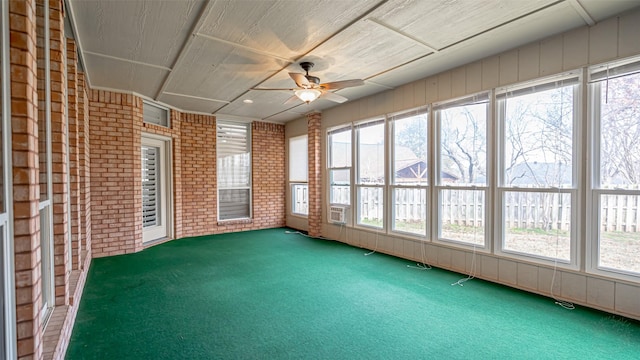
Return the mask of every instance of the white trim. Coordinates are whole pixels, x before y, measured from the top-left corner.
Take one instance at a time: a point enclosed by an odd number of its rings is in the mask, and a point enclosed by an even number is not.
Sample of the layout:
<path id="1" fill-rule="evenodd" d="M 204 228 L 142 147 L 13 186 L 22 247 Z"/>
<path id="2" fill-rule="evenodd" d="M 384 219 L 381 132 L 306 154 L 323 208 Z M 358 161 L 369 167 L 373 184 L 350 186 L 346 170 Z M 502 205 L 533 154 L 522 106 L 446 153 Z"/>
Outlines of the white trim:
<path id="1" fill-rule="evenodd" d="M 160 180 L 160 224 L 151 228 L 143 228 L 143 243 L 148 243 L 160 239 L 172 237 L 173 233 L 173 216 L 174 212 L 173 205 L 173 177 L 171 148 L 173 139 L 156 134 L 142 133 L 141 138 L 141 146 L 152 146 L 160 149 L 159 158 L 160 172 L 159 176 Z"/>
<path id="2" fill-rule="evenodd" d="M 0 34 L 2 38 L 0 51 L 2 79 L 1 89 L 2 105 L 0 109 L 0 126 L 2 126 L 2 160 L 4 170 L 2 174 L 4 187 L 1 189 L 4 200 L 5 212 L 0 214 L 0 224 L 5 229 L 3 242 L 1 243 L 3 256 L 2 261 L 2 293 L 4 308 L 0 309 L 3 313 L 4 323 L 0 326 L 4 326 L 3 330 L 4 336 L 4 350 L 0 346 L 1 356 L 7 359 L 17 359 L 17 351 L 16 307 L 15 298 L 15 278 L 13 222 L 13 187 L 11 170 L 12 166 L 11 105 L 10 69 L 9 64 L 10 53 L 9 20 L 8 2 L 2 1 L 0 8 L 1 21 Z"/>
<path id="3" fill-rule="evenodd" d="M 47 171 L 47 198 L 40 206 L 41 210 L 45 210 L 46 222 L 48 228 L 45 232 L 50 236 L 43 245 L 41 235 L 41 263 L 49 265 L 49 274 L 41 271 L 42 299 L 40 313 L 42 329 L 46 328 L 48 320 L 55 304 L 55 276 L 53 230 L 53 199 L 52 172 L 51 109 L 51 88 L 50 65 L 50 32 L 49 3 L 45 1 L 44 10 L 44 26 L 45 32 L 44 36 L 45 94 L 45 112 L 46 132 Z M 45 289 L 45 275 L 50 285 Z"/>

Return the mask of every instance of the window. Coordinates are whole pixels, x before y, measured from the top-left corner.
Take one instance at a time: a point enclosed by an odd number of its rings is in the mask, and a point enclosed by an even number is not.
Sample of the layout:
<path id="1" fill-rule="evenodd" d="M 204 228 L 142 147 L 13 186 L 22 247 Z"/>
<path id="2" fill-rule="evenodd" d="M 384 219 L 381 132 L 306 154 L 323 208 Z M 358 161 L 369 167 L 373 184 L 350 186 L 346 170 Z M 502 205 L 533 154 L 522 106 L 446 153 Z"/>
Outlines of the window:
<path id="1" fill-rule="evenodd" d="M 475 96 L 435 105 L 438 134 L 437 156 L 439 170 L 437 175 L 438 217 L 438 240 L 452 241 L 484 247 L 486 238 L 485 229 L 487 210 L 487 122 L 489 107 L 488 94 L 484 93 Z"/>
<path id="2" fill-rule="evenodd" d="M 500 138 L 499 143 L 500 148 L 498 199 L 500 203 L 502 234 L 502 251 L 568 263 L 575 259 L 575 237 L 576 215 L 574 211 L 577 198 L 577 166 L 575 146 L 579 87 L 578 75 L 570 75 L 564 78 L 558 78 L 503 91 L 497 95 Z"/>
<path id="3" fill-rule="evenodd" d="M 251 217 L 251 171 L 250 124 L 246 124 L 218 121 L 217 126 L 217 173 L 218 195 L 218 220 L 244 219 Z"/>
<path id="4" fill-rule="evenodd" d="M 149 123 L 165 127 L 170 127 L 170 119 L 169 110 L 166 108 L 143 100 L 143 120 L 145 123 Z"/>
<path id="5" fill-rule="evenodd" d="M 357 219 L 357 224 L 380 229 L 384 228 L 385 198 L 385 119 L 381 119 L 356 125 L 357 175 L 356 174 Z"/>
<path id="6" fill-rule="evenodd" d="M 640 221 L 640 119 L 640 60 L 634 58 L 635 62 L 609 64 L 591 69 L 591 83 L 593 110 L 593 156 L 594 160 L 592 192 L 593 206 L 593 233 L 596 239 L 595 264 L 599 269 L 639 276 L 640 272 L 640 263 L 637 258 L 640 251 L 639 229 Z"/>
<path id="7" fill-rule="evenodd" d="M 308 216 L 308 135 L 298 136 L 299 137 L 290 138 L 289 143 L 289 179 L 291 191 L 291 210 L 292 214 Z"/>
<path id="8" fill-rule="evenodd" d="M 392 170 L 391 174 L 392 180 L 391 190 L 392 194 L 392 231 L 417 235 L 425 237 L 427 233 L 427 225 L 429 172 L 428 110 L 424 108 L 418 110 L 396 115 L 390 118 L 392 133 Z"/>
<path id="9" fill-rule="evenodd" d="M 350 205 L 352 151 L 352 131 L 350 126 L 328 131 L 328 156 L 329 190 L 330 204 L 343 205 Z"/>

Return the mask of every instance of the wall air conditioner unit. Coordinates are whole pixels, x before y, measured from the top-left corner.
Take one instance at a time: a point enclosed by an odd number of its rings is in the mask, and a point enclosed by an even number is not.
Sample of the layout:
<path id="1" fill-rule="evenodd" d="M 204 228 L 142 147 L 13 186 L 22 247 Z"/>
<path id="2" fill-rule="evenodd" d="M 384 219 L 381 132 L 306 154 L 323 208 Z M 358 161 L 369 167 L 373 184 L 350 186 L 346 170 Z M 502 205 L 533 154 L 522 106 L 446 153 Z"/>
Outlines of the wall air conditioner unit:
<path id="1" fill-rule="evenodd" d="M 347 207 L 343 206 L 335 205 L 331 205 L 329 209 L 329 223 L 338 224 L 345 224 L 346 222 L 346 217 Z"/>

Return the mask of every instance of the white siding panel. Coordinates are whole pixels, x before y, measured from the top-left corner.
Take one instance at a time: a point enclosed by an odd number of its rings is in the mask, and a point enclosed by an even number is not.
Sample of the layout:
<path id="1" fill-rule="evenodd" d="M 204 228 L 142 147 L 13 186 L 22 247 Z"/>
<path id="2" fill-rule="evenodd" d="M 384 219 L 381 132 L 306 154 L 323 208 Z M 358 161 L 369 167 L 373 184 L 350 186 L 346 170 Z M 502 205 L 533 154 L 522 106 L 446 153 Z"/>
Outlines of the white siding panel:
<path id="1" fill-rule="evenodd" d="M 482 62 L 475 62 L 466 66 L 466 93 L 469 94 L 478 92 L 482 90 Z"/>
<path id="2" fill-rule="evenodd" d="M 563 70 L 572 70 L 578 68 L 587 64 L 588 60 L 588 27 L 582 27 L 568 32 L 564 34 L 563 49 Z"/>
<path id="3" fill-rule="evenodd" d="M 597 64 L 609 60 L 615 59 L 617 56 L 617 49 L 618 41 L 616 41 L 618 32 L 618 18 L 613 18 L 595 25 L 589 29 L 589 60 L 590 64 Z"/>
<path id="4" fill-rule="evenodd" d="M 452 250 L 451 253 L 451 266 L 453 270 L 459 272 L 467 274 L 466 273 L 466 252 L 457 250 Z"/>
<path id="5" fill-rule="evenodd" d="M 604 309 L 614 309 L 614 305 L 615 283 L 612 281 L 596 278 L 589 277 L 587 280 L 587 296 L 586 300 L 588 304 Z"/>
<path id="6" fill-rule="evenodd" d="M 620 57 L 627 57 L 640 54 L 640 42 L 637 35 L 640 33 L 640 11 L 637 11 L 620 17 L 619 22 L 619 41 L 618 52 Z"/>
<path id="7" fill-rule="evenodd" d="M 448 267 L 447 268 L 451 266 L 451 250 L 448 248 L 439 247 L 437 250 L 438 257 L 437 258 L 437 264 L 444 267 Z"/>
<path id="8" fill-rule="evenodd" d="M 518 286 L 524 288 L 532 290 L 537 290 L 538 276 L 538 267 L 533 265 L 519 263 L 517 266 L 517 282 Z"/>
<path id="9" fill-rule="evenodd" d="M 615 288 L 615 309 L 616 311 L 632 315 L 637 317 L 640 316 L 640 287 L 625 284 L 621 283 L 616 283 Z"/>
<path id="10" fill-rule="evenodd" d="M 499 78 L 500 60 L 498 56 L 497 56 L 482 60 L 482 90 L 486 90 L 494 88 L 499 85 Z"/>
<path id="11" fill-rule="evenodd" d="M 499 56 L 499 85 L 508 85 L 516 83 L 518 80 L 518 50 L 514 50 L 504 53 Z"/>
<path id="12" fill-rule="evenodd" d="M 540 46 L 537 42 L 524 47 L 519 50 L 518 59 L 518 80 L 521 81 L 530 80 L 539 76 L 540 54 Z"/>
<path id="13" fill-rule="evenodd" d="M 426 81 L 424 80 L 419 80 L 415 82 L 414 83 L 414 103 L 413 107 L 418 107 L 427 104 L 426 97 Z"/>
<path id="14" fill-rule="evenodd" d="M 428 103 L 430 103 L 434 102 L 438 100 L 438 82 L 437 77 L 433 76 L 435 77 L 430 77 L 425 80 L 425 98 Z"/>
<path id="15" fill-rule="evenodd" d="M 452 96 L 452 79 L 451 74 L 452 76 L 451 70 L 446 72 L 442 73 L 437 76 L 438 95 L 437 97 L 439 101 L 450 99 Z"/>
<path id="16" fill-rule="evenodd" d="M 498 259 L 498 277 L 499 281 L 506 284 L 515 285 L 517 284 L 517 263 L 513 261 L 504 259 Z"/>
<path id="17" fill-rule="evenodd" d="M 463 66 L 452 70 L 452 97 L 460 97 L 466 95 L 466 67 Z"/>
<path id="18" fill-rule="evenodd" d="M 554 271 L 555 270 L 541 267 L 538 270 L 538 291 L 544 294 L 550 294 L 552 281 L 553 283 L 553 295 L 558 297 L 560 293 L 562 284 L 562 272 L 557 270 L 554 277 Z"/>
<path id="19" fill-rule="evenodd" d="M 582 303 L 586 302 L 586 294 L 587 290 L 586 277 L 582 275 L 564 272 L 563 275 L 563 284 L 561 293 L 562 297 L 574 301 L 578 301 Z"/>
<path id="20" fill-rule="evenodd" d="M 481 271 L 481 275 L 485 278 L 491 280 L 498 280 L 498 259 L 493 257 L 487 256 L 480 256 Z"/>
<path id="21" fill-rule="evenodd" d="M 564 38 L 560 35 L 540 41 L 540 75 L 543 76 L 555 74 L 562 72 L 563 66 L 563 44 Z"/>

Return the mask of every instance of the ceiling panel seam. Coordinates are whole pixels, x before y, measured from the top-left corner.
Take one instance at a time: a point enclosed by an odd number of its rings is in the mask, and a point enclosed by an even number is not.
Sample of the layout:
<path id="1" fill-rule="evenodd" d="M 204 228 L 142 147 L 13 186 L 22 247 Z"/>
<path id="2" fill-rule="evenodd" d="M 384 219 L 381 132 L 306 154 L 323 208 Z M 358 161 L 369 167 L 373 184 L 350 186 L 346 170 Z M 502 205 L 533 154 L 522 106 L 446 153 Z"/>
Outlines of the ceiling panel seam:
<path id="1" fill-rule="evenodd" d="M 211 11 L 211 1 L 207 0 L 203 6 L 191 30 L 189 31 L 188 36 L 171 67 L 171 69 L 164 79 L 160 88 L 156 94 L 154 98 L 158 102 L 161 94 L 163 94 L 166 88 L 170 81 L 173 71 L 179 64 L 184 58 L 185 54 L 189 49 L 195 38 L 195 33 L 197 33 L 201 27 L 203 22 Z"/>
<path id="2" fill-rule="evenodd" d="M 559 0 L 541 7 L 519 16 L 472 35 L 445 46 L 438 50 L 441 55 L 447 50 L 477 37 L 488 33 L 504 26 L 508 25 L 545 10 L 565 2 L 565 0 Z M 384 70 L 364 79 L 364 80 L 369 81 L 374 78 L 405 66 L 434 54 L 435 53 L 430 53 L 415 58 L 393 67 Z"/>
<path id="3" fill-rule="evenodd" d="M 380 27 L 411 41 L 423 47 L 432 52 L 438 53 L 437 52 L 441 51 L 435 47 L 430 45 L 425 42 L 414 37 L 406 33 L 399 29 L 393 27 L 375 18 L 368 18 L 364 21 L 370 22 Z"/>
<path id="4" fill-rule="evenodd" d="M 175 96 L 189 98 L 201 100 L 214 102 L 229 103 L 229 101 L 217 99 L 209 98 L 202 97 L 184 94 L 177 93 L 171 92 L 164 92 L 162 93 L 166 95 Z"/>
<path id="5" fill-rule="evenodd" d="M 579 1 L 580 0 L 569 0 L 569 2 L 574 9 L 584 20 L 589 26 L 593 26 L 596 22 L 595 21 Z"/>
<path id="6" fill-rule="evenodd" d="M 160 65 L 153 64 L 129 59 L 123 58 L 118 57 L 104 54 L 91 51 L 84 51 L 84 53 L 100 57 L 114 60 L 119 61 L 140 65 L 151 67 L 168 71 L 171 71 L 171 68 Z"/>
<path id="7" fill-rule="evenodd" d="M 367 17 L 371 14 L 389 1 L 390 0 L 382 0 L 373 6 L 362 14 L 343 26 L 335 32 L 327 37 L 323 40 L 314 46 L 303 54 L 297 57 L 293 61 L 294 63 L 299 61 L 319 47 L 338 35 L 345 31 L 352 26 Z M 259 82 L 250 88 L 258 87 L 263 83 L 267 81 L 280 72 L 286 69 L 287 65 L 280 70 L 276 72 Z M 231 104 L 246 94 L 250 91 L 250 89 L 243 92 L 236 97 L 230 101 Z M 296 105 L 288 109 L 282 111 L 276 114 L 274 114 L 262 119 L 265 119 L 295 108 L 301 105 Z M 217 111 L 222 110 L 226 105 L 216 110 Z"/>

